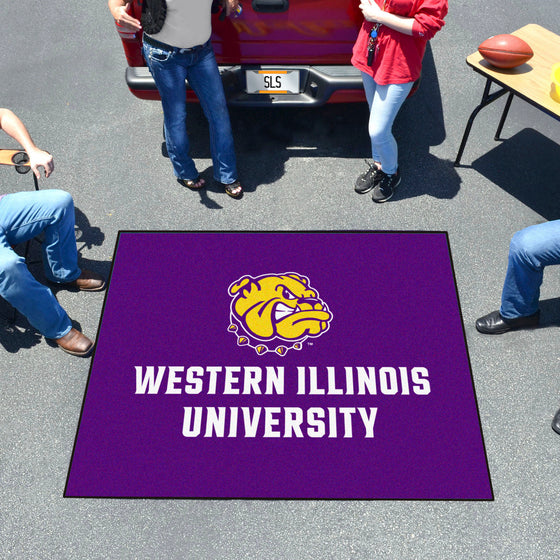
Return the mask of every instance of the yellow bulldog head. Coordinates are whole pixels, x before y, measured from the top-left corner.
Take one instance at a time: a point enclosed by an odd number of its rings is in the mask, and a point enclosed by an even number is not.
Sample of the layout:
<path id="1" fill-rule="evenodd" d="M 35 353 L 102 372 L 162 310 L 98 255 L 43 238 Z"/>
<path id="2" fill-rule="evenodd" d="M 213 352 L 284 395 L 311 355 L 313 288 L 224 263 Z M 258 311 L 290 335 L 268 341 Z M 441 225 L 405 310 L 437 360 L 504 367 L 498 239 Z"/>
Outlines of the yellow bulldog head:
<path id="1" fill-rule="evenodd" d="M 332 315 L 327 306 L 319 297 L 318 293 L 310 287 L 308 278 L 294 273 L 268 274 L 257 277 L 245 276 L 230 285 L 229 293 L 233 298 L 231 306 L 232 323 L 238 323 L 248 335 L 262 341 L 269 341 L 278 338 L 285 342 L 294 343 L 308 337 L 316 337 L 328 330 Z M 233 324 L 229 330 L 236 330 Z"/>

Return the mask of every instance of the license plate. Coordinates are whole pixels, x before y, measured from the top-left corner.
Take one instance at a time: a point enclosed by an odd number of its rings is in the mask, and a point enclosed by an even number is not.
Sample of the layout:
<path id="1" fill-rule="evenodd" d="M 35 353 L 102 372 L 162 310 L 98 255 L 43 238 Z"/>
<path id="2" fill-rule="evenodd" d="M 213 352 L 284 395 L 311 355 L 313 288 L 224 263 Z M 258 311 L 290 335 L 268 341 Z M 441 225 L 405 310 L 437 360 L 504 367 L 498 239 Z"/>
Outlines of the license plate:
<path id="1" fill-rule="evenodd" d="M 258 93 L 267 93 L 282 94 L 299 93 L 299 70 L 246 70 L 247 93 L 253 94 Z"/>

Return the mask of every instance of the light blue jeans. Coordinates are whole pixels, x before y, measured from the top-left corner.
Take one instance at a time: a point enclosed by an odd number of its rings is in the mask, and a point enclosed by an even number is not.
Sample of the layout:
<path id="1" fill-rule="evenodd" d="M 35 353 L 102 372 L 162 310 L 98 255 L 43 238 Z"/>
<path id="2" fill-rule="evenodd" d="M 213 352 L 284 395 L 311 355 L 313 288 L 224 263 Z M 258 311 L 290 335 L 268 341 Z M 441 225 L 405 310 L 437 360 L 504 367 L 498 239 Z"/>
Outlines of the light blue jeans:
<path id="1" fill-rule="evenodd" d="M 49 288 L 38 282 L 28 270 L 24 258 L 17 255 L 12 246 L 25 242 L 44 232 L 42 246 L 43 262 L 46 276 L 53 282 L 70 282 L 80 277 L 81 271 L 77 263 L 77 252 L 74 228 L 75 220 L 74 206 L 71 195 L 61 190 L 43 190 L 9 194 L 0 198 L 0 295 L 26 317 L 31 325 L 48 338 L 60 338 L 71 330 L 71 321 Z"/>
<path id="2" fill-rule="evenodd" d="M 187 80 L 198 98 L 209 124 L 211 152 L 215 179 L 223 184 L 230 184 L 237 180 L 236 160 L 229 116 L 222 83 L 211 43 L 209 40 L 205 45 L 188 50 L 170 47 L 170 49 L 156 48 L 144 42 L 143 47 L 144 56 L 161 97 L 164 116 L 164 127 L 167 150 L 173 166 L 175 175 L 180 179 L 195 180 L 198 176 L 196 166 L 189 154 L 190 148 L 186 127 L 186 116 L 187 112 L 185 79 Z"/>
<path id="3" fill-rule="evenodd" d="M 560 220 L 556 220 L 545 223 L 531 226 L 515 233 L 510 244 L 507 272 L 502 293 L 502 300 L 500 312 L 504 318 L 509 319 L 532 315 L 538 310 L 538 304 L 544 269 L 547 266 L 560 264 Z"/>
<path id="4" fill-rule="evenodd" d="M 369 74 L 362 72 L 362 78 L 367 101 L 370 109 L 370 115 L 368 129 L 371 141 L 373 160 L 381 164 L 381 169 L 388 174 L 396 173 L 398 166 L 398 149 L 396 141 L 392 133 L 392 127 L 399 110 L 410 92 L 414 82 L 400 84 L 378 85 Z"/>

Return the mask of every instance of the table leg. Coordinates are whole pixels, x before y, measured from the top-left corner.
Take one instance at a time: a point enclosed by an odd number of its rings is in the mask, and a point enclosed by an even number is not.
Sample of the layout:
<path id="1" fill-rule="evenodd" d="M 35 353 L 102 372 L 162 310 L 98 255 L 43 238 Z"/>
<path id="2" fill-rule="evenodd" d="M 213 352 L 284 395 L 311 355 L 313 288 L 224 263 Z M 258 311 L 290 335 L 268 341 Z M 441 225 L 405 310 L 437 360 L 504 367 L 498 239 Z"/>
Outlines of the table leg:
<path id="1" fill-rule="evenodd" d="M 459 149 L 454 165 L 456 167 L 460 166 L 460 161 L 466 145 L 471 129 L 475 118 L 481 109 L 485 107 L 507 93 L 508 90 L 502 89 L 490 94 L 490 89 L 493 81 L 488 77 L 480 104 L 474 109 L 469 118 Z"/>
<path id="2" fill-rule="evenodd" d="M 499 140 L 504 125 L 514 96 L 513 92 L 510 92 L 503 111 L 497 130 L 495 135 L 494 140 Z"/>

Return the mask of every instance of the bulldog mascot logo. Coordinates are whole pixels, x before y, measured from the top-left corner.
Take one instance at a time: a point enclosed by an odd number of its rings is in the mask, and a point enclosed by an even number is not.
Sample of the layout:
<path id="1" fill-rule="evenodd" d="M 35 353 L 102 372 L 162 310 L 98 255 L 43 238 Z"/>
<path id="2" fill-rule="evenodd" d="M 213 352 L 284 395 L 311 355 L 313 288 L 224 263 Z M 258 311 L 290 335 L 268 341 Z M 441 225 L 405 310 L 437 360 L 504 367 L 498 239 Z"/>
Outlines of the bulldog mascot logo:
<path id="1" fill-rule="evenodd" d="M 319 298 L 319 294 L 310 285 L 307 277 L 290 272 L 282 274 L 267 274 L 256 277 L 243 276 L 228 287 L 229 295 L 232 296 L 229 331 L 236 334 L 239 345 L 247 345 L 255 349 L 258 354 L 273 352 L 283 356 L 290 348 L 300 350 L 304 341 L 309 337 L 318 337 L 329 329 L 332 314 L 325 303 Z"/>

